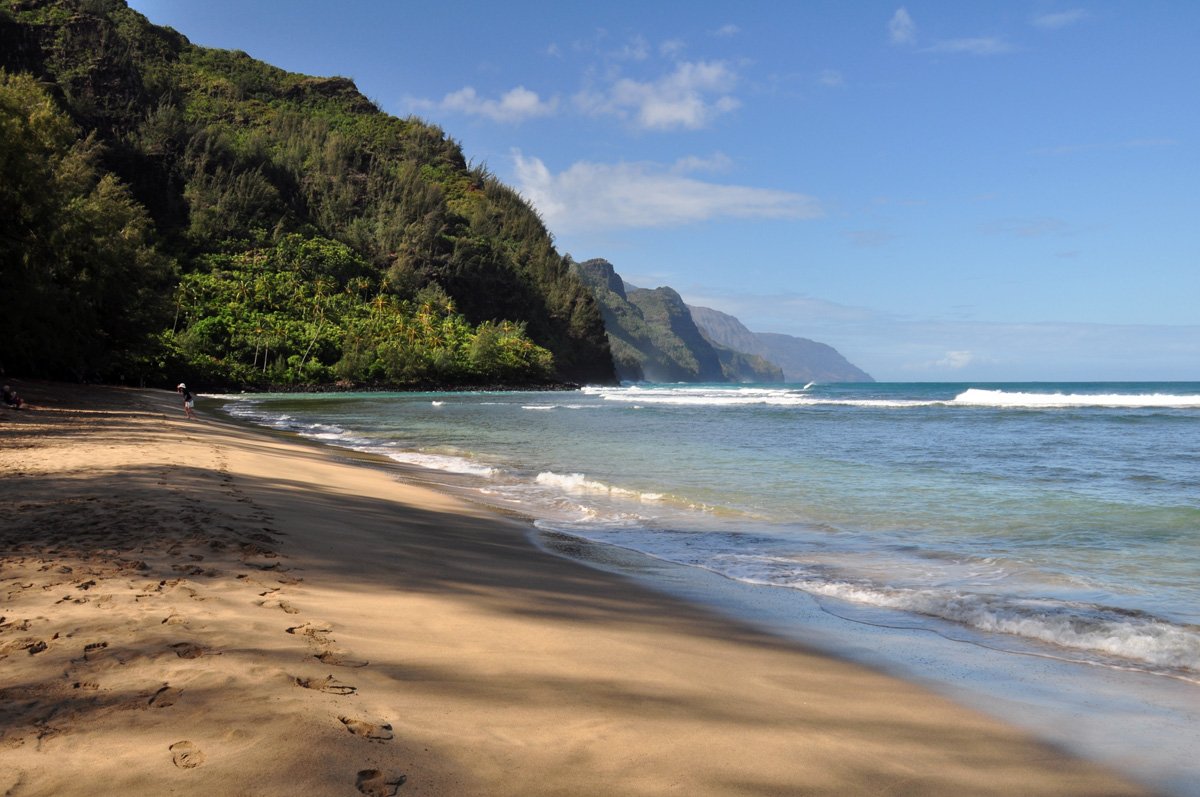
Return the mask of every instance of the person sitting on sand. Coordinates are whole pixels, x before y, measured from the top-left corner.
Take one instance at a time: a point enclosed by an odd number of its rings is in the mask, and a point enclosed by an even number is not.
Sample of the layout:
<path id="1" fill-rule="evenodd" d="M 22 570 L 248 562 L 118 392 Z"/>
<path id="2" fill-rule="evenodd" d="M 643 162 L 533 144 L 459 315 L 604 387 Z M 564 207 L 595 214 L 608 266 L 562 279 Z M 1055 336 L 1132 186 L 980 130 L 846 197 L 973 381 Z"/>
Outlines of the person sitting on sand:
<path id="1" fill-rule="evenodd" d="M 15 409 L 20 409 L 27 403 L 15 393 L 9 384 L 3 386 L 2 400 L 4 404 Z"/>
<path id="2" fill-rule="evenodd" d="M 183 406 L 186 417 L 192 419 L 196 418 L 193 410 L 194 404 L 194 398 L 192 394 L 184 383 L 180 383 L 177 387 L 177 392 L 183 396 Z"/>

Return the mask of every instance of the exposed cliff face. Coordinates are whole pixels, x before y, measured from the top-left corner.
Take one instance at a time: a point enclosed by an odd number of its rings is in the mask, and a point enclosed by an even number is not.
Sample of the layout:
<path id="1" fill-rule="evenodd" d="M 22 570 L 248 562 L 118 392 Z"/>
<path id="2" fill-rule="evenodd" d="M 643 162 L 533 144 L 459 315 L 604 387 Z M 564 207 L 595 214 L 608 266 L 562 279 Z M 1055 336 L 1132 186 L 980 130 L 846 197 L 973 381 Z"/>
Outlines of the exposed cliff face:
<path id="1" fill-rule="evenodd" d="M 651 331 L 651 339 L 659 356 L 648 359 L 642 366 L 647 379 L 657 381 L 718 382 L 726 381 L 717 353 L 697 328 L 686 305 L 677 292 L 667 286 L 651 290 L 638 289 L 628 292 L 629 302 L 639 308 Z"/>
<path id="2" fill-rule="evenodd" d="M 718 355 L 726 381 L 745 384 L 756 383 L 779 383 L 785 381 L 782 369 L 768 360 L 760 356 L 739 351 L 719 345 L 706 336 Z"/>
<path id="3" fill-rule="evenodd" d="M 603 315 L 619 379 L 630 381 L 679 382 L 729 382 L 754 383 L 825 381 L 829 382 L 874 381 L 828 345 L 784 335 L 763 335 L 750 331 L 737 318 L 711 309 L 686 305 L 672 288 L 642 289 L 625 283 L 608 260 L 595 259 L 574 265 L 577 272 L 594 293 Z"/>
<path id="4" fill-rule="evenodd" d="M 609 261 L 597 259 L 577 264 L 577 271 L 594 292 L 606 325 L 618 377 L 626 381 L 685 382 L 726 381 L 716 350 L 703 337 L 693 321 L 682 298 L 670 288 L 651 289 L 627 288 Z"/>
<path id="5" fill-rule="evenodd" d="M 870 376 L 852 364 L 833 348 L 825 344 L 789 335 L 751 332 L 735 317 L 709 308 L 691 307 L 691 313 L 697 324 L 709 338 L 720 345 L 761 357 L 781 367 L 786 382 L 867 382 L 874 381 Z"/>

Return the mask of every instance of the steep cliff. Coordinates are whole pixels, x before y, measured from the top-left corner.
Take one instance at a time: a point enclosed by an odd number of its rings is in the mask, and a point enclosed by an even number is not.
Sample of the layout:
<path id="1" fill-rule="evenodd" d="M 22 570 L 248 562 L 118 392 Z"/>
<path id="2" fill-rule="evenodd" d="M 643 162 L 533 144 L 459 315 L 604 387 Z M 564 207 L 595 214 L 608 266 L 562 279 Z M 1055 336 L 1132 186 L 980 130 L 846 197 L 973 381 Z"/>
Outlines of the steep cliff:
<path id="1" fill-rule="evenodd" d="M 690 307 L 693 318 L 704 333 L 717 344 L 764 358 L 782 369 L 784 381 L 802 383 L 811 381 L 826 382 L 867 382 L 874 381 L 870 376 L 852 364 L 833 348 L 825 344 L 789 335 L 752 332 L 735 317 L 710 308 Z"/>

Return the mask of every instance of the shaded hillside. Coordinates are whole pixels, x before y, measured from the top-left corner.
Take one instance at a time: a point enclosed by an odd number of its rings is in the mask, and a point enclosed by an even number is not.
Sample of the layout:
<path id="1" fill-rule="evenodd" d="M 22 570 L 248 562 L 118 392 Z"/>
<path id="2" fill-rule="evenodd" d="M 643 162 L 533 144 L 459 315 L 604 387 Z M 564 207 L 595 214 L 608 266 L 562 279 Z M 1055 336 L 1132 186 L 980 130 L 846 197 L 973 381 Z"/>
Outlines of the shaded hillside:
<path id="1" fill-rule="evenodd" d="M 784 376 L 781 368 L 763 357 L 724 347 L 705 335 L 705 339 L 710 343 L 718 355 L 725 381 L 745 384 L 760 383 L 778 383 L 784 381 Z"/>
<path id="2" fill-rule="evenodd" d="M 798 383 L 814 381 L 821 382 L 874 382 L 872 377 L 849 362 L 833 347 L 809 339 L 774 333 L 756 333 L 766 348 L 767 356 L 783 369 L 786 381 Z"/>
<path id="3" fill-rule="evenodd" d="M 686 382 L 777 382 L 783 379 L 782 370 L 761 358 L 714 343 L 697 327 L 687 306 L 675 291 L 669 288 L 650 290 L 628 286 L 605 259 L 593 259 L 576 266 L 595 294 L 605 321 L 619 378 L 629 381 Z"/>
<path id="4" fill-rule="evenodd" d="M 629 381 L 688 382 L 724 380 L 718 355 L 696 328 L 681 298 L 671 289 L 648 290 L 634 288 L 629 291 L 609 261 L 594 259 L 576 265 L 577 271 L 594 292 L 606 325 L 618 378 Z"/>
<path id="5" fill-rule="evenodd" d="M 61 377 L 164 380 L 185 370 L 215 381 L 279 383 L 405 381 L 459 382 L 472 379 L 612 381 L 615 373 L 599 309 L 529 204 L 484 169 L 468 165 L 458 144 L 436 126 L 384 114 L 345 77 L 320 78 L 285 72 L 242 53 L 197 47 L 172 29 L 156 27 L 118 0 L 0 0 L 0 69 L 9 75 L 0 107 L 6 130 L 21 129 L 17 155 L 6 140 L 4 174 L 16 174 L 30 165 L 56 188 L 50 197 L 37 197 L 35 182 L 14 180 L 0 188 L 2 246 L 0 310 L 9 327 L 39 329 L 39 295 L 62 307 L 61 328 L 0 345 L 0 362 L 12 372 Z M 84 259 L 88 249 L 119 250 L 120 230 L 97 244 L 86 239 L 87 224 L 72 208 L 88 197 L 107 208 L 120 206 L 138 253 L 118 269 L 114 253 L 103 300 L 96 299 Z M 37 127 L 40 91 L 63 121 L 48 139 Z M 40 242 L 62 239 L 81 254 L 64 266 Z M 12 84 L 19 72 L 30 74 L 37 85 Z M 105 318 L 128 318 L 116 331 Z M 552 362 L 525 345 L 548 349 Z M 301 249 L 310 255 L 304 263 L 291 258 Z"/>
<path id="6" fill-rule="evenodd" d="M 810 381 L 827 382 L 867 382 L 874 381 L 869 375 L 850 363 L 832 347 L 808 339 L 779 334 L 751 332 L 735 317 L 710 308 L 690 307 L 693 318 L 704 333 L 716 343 L 761 357 L 780 367 L 786 382 L 806 383 Z"/>

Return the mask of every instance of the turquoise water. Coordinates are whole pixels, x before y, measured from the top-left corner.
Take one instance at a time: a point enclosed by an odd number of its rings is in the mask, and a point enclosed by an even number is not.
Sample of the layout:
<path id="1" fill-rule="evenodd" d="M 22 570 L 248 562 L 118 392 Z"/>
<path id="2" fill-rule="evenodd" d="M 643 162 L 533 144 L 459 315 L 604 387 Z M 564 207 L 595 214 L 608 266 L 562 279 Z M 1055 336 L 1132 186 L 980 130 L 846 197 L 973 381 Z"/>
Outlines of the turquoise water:
<path id="1" fill-rule="evenodd" d="M 1134 668 L 1200 682 L 1200 405 L 1200 383 L 1031 385 L 879 384 L 798 387 L 656 386 L 587 389 L 577 393 L 335 394 L 238 398 L 227 406 L 231 414 L 432 469 L 489 503 L 521 506 L 545 529 L 633 549 L 669 561 L 700 567 L 746 582 L 796 589 L 851 603 L 899 610 L 1049 648 L 1070 659 Z"/>
<path id="2" fill-rule="evenodd" d="M 875 384 L 786 386 L 674 385 L 596 388 L 564 393 L 401 393 L 226 396 L 222 406 L 235 417 L 424 468 L 425 478 L 479 501 L 532 516 L 547 548 L 584 554 L 594 565 L 622 559 L 596 550 L 645 554 L 663 565 L 616 565 L 687 598 L 707 602 L 806 642 L 925 681 L 1085 755 L 1110 763 L 1169 794 L 1200 795 L 1200 503 L 1200 383 L 1038 384 Z"/>

